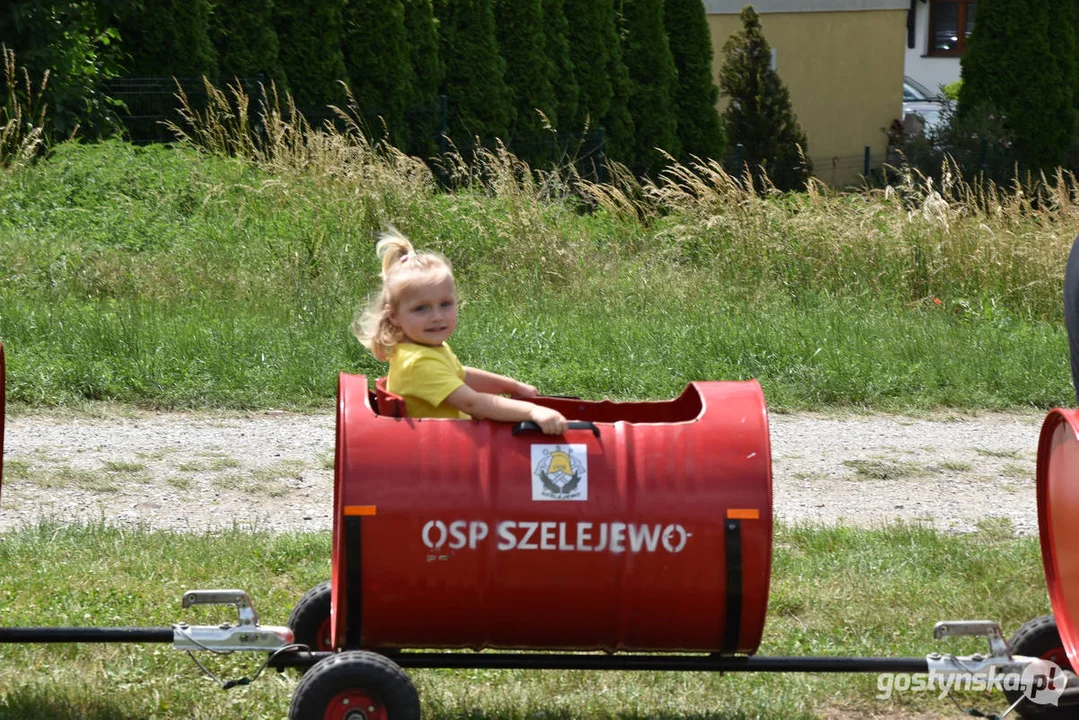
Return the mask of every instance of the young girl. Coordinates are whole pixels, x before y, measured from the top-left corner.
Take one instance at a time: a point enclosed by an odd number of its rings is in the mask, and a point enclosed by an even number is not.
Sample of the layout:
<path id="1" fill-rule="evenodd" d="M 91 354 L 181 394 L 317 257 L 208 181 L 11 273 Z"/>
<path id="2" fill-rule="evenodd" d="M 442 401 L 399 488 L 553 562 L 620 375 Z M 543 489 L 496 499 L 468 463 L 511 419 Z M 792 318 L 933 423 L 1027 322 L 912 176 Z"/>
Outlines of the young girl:
<path id="1" fill-rule="evenodd" d="M 563 434 L 567 429 L 567 419 L 557 411 L 519 399 L 506 398 L 504 394 L 524 398 L 537 397 L 536 388 L 507 377 L 461 365 L 446 341 L 457 326 L 457 304 L 454 279 L 448 261 L 439 254 L 427 252 L 417 253 L 408 239 L 392 228 L 382 234 L 375 250 L 382 262 L 382 288 L 380 294 L 353 324 L 353 332 L 379 361 L 389 361 L 387 390 L 404 398 L 408 417 L 421 418 L 483 418 L 501 421 L 533 421 L 547 434 Z"/>

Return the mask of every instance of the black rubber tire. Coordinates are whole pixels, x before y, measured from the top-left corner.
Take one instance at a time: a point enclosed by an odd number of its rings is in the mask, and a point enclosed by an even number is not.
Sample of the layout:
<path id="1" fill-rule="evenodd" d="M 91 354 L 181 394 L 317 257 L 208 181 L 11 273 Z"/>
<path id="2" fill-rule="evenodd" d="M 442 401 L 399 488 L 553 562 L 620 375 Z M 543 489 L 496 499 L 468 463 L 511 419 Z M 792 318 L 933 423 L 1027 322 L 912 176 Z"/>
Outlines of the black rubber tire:
<path id="1" fill-rule="evenodd" d="M 1051 614 L 1036 618 L 1025 623 L 1009 638 L 1009 647 L 1013 655 L 1018 655 L 1041 658 L 1064 647 L 1054 618 Z M 1025 699 L 1016 707 L 1016 712 L 1027 720 L 1063 720 L 1074 717 L 1074 708 L 1062 708 L 1051 705 L 1040 705 Z M 1022 692 L 1005 690 L 1005 694 L 1010 705 L 1020 698 Z"/>
<path id="2" fill-rule="evenodd" d="M 307 591 L 293 609 L 288 620 L 288 626 L 294 632 L 294 642 L 308 646 L 311 651 L 321 651 L 333 649 L 329 646 L 329 638 L 325 635 L 330 614 L 331 596 L 331 581 L 326 581 Z M 321 630 L 323 637 L 319 637 Z"/>
<path id="3" fill-rule="evenodd" d="M 366 651 L 346 651 L 318 661 L 299 681 L 291 703 L 288 720 L 325 720 L 331 701 L 340 693 L 351 690 L 362 690 L 378 700 L 384 707 L 389 720 L 420 720 L 420 704 L 418 694 L 408 675 L 395 663 L 381 655 Z"/>

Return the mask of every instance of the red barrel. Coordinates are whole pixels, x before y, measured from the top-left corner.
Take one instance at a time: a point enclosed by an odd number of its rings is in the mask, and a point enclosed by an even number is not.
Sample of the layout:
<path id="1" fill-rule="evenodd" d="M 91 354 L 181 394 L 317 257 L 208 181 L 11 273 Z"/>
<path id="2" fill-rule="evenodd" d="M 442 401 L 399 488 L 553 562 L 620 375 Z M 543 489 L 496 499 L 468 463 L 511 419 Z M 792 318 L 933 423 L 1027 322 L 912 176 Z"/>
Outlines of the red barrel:
<path id="1" fill-rule="evenodd" d="M 1049 413 L 1043 424 L 1040 436 L 1037 463 L 1037 495 L 1042 556 L 1049 594 L 1058 629 L 1072 667 L 1079 667 L 1079 410 L 1055 409 Z"/>
<path id="2" fill-rule="evenodd" d="M 772 533 L 771 468 L 767 411 L 757 382 L 692 382 L 678 398 L 664 402 L 614 403 L 545 398 L 536 401 L 559 409 L 570 419 L 594 422 L 594 429 L 572 429 L 563 436 L 546 436 L 534 431 L 513 434 L 513 424 L 484 421 L 398 418 L 377 415 L 364 376 L 341 374 L 339 381 L 333 532 L 332 641 L 335 647 L 489 648 L 566 650 L 756 652 L 762 636 L 769 587 Z"/>

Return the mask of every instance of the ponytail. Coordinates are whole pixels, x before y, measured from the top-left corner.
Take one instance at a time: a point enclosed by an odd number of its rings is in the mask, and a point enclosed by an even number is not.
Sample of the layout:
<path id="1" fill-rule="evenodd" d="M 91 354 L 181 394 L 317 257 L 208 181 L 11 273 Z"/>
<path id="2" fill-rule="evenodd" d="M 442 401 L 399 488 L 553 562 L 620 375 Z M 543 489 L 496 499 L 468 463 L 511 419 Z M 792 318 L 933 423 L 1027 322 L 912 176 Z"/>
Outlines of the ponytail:
<path id="1" fill-rule="evenodd" d="M 376 253 L 381 260 L 382 266 L 381 276 L 384 283 L 388 279 L 391 270 L 396 268 L 398 264 L 416 253 L 410 240 L 398 231 L 393 226 L 389 226 L 387 230 L 380 234 L 376 249 Z"/>

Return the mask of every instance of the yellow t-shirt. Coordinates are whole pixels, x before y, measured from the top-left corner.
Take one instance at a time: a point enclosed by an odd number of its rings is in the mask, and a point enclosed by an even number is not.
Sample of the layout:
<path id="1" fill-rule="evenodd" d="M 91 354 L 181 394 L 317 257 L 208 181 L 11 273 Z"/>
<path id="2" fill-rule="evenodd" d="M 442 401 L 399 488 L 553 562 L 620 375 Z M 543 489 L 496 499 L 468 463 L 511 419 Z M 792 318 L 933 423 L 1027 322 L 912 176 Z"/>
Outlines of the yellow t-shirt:
<path id="1" fill-rule="evenodd" d="M 395 348 L 390 360 L 387 382 L 387 390 L 404 398 L 408 417 L 417 418 L 470 418 L 467 414 L 444 402 L 449 395 L 464 384 L 466 370 L 446 343 L 435 347 L 409 343 L 400 343 Z"/>

